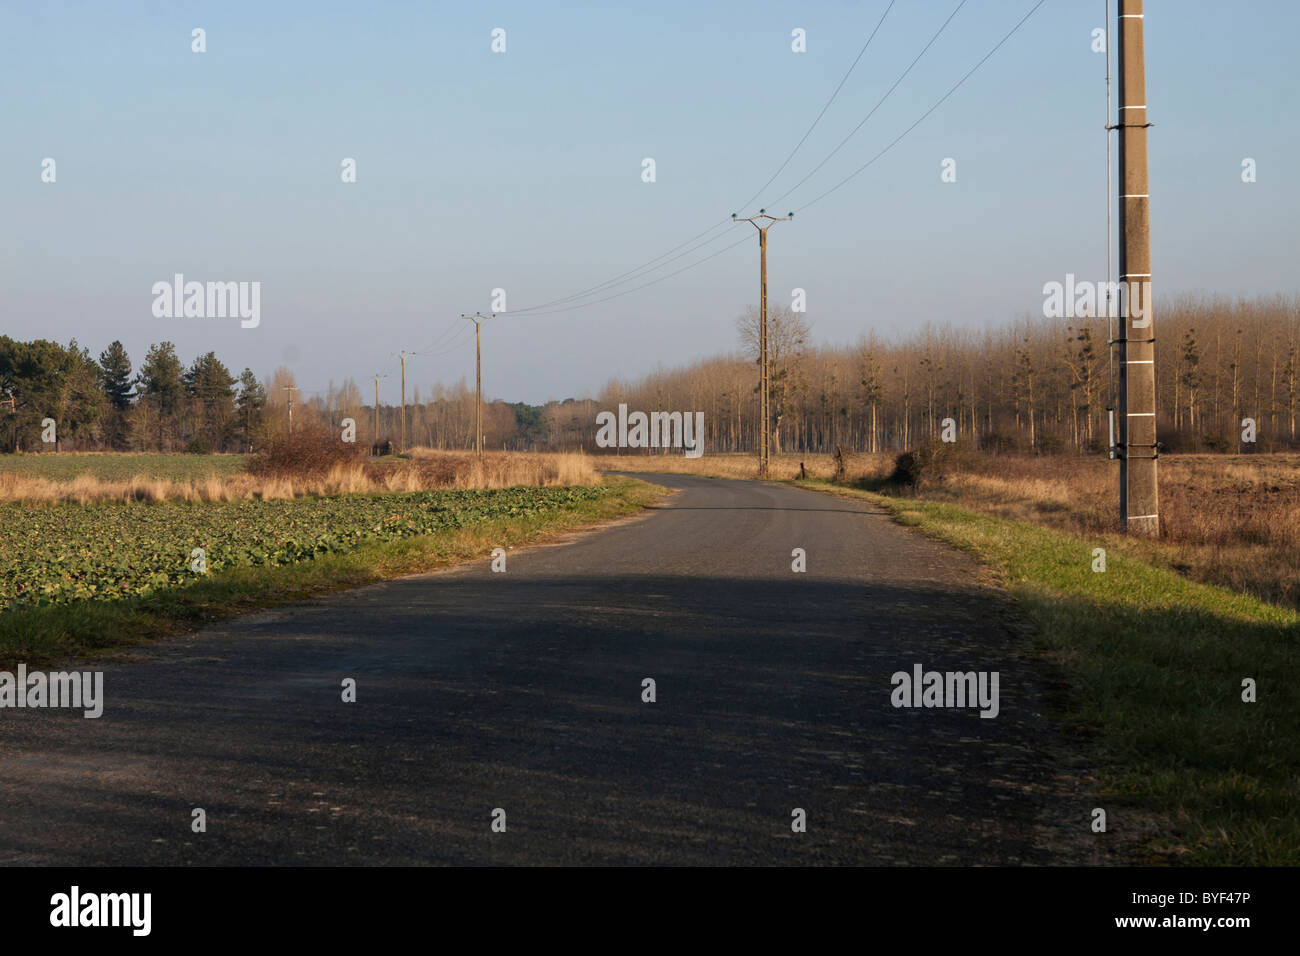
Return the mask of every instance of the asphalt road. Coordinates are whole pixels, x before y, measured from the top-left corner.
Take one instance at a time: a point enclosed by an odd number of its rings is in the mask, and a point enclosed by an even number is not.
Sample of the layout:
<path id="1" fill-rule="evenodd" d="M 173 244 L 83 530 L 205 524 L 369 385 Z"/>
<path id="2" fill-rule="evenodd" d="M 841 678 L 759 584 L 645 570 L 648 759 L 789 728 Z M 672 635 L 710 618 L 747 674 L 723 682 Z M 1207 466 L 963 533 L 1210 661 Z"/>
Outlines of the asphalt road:
<path id="1" fill-rule="evenodd" d="M 982 585 L 973 561 L 892 522 L 869 505 L 778 485 L 659 475 L 677 493 L 646 514 L 557 544 L 510 552 L 506 573 L 492 573 L 489 560 L 355 590 L 244 618 L 94 663 L 104 671 L 105 710 L 96 721 L 68 711 L 0 710 L 0 864 L 929 864 L 1086 862 L 1089 803 L 1077 763 L 1042 715 L 1044 686 L 997 595 Z M 919 663 L 927 669 L 1000 672 L 1000 714 L 983 720 L 976 709 L 894 708 L 890 676 Z M 807 572 L 791 571 L 793 548 L 806 550 Z M 191 832 L 195 807 L 206 811 L 207 832 Z M 343 679 L 357 681 L 357 701 L 342 702 Z M 807 832 L 792 832 L 793 809 L 806 811 Z M 642 702 L 644 677 L 656 681 L 656 702 Z M 505 833 L 490 828 L 495 808 L 505 810 Z"/>

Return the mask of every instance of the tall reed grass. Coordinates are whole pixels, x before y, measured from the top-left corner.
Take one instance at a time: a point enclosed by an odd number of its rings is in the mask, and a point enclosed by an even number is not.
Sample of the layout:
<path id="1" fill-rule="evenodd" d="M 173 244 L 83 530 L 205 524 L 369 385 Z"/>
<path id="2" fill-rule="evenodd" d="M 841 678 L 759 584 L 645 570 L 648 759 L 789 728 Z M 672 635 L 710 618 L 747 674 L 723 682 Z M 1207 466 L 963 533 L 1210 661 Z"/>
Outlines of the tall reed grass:
<path id="1" fill-rule="evenodd" d="M 164 501 L 212 502 L 368 493 L 534 486 L 590 485 L 600 481 L 589 457 L 581 453 L 533 453 L 499 452 L 485 453 L 481 463 L 473 453 L 439 451 L 417 448 L 406 458 L 379 461 L 353 460 L 295 473 L 290 469 L 261 469 L 256 473 L 239 473 L 228 476 L 170 480 L 142 475 L 120 480 L 108 480 L 84 474 L 63 482 L 11 472 L 0 472 L 0 501 L 27 503 L 89 503 L 107 501 L 159 502 Z"/>

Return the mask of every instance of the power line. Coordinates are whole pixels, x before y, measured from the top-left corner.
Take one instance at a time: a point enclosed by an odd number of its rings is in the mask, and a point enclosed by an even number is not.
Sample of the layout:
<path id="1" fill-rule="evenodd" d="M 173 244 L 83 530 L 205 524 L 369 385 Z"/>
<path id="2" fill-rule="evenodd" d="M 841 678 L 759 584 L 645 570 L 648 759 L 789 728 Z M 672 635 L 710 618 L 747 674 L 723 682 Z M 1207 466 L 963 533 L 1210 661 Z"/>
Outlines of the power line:
<path id="1" fill-rule="evenodd" d="M 457 318 L 441 335 L 432 340 L 429 344 L 418 350 L 404 350 L 404 354 L 408 356 L 433 357 L 441 356 L 457 349 L 461 344 L 459 340 L 467 329 L 467 327 L 460 325 Z M 438 344 L 445 344 L 446 347 L 437 350 L 433 350 Z M 452 334 L 448 337 L 448 333 L 454 330 Z"/>
<path id="2" fill-rule="evenodd" d="M 796 211 L 803 211 L 839 189 L 877 161 L 925 120 L 974 74 L 977 70 L 1001 48 L 1047 0 L 1038 0 L 1034 7 L 982 58 L 936 102 L 928 110 L 882 150 L 835 185 L 807 203 L 797 208 Z"/>
<path id="3" fill-rule="evenodd" d="M 445 329 L 429 343 L 414 352 L 413 354 L 423 354 L 445 341 L 453 330 L 459 331 L 461 328 L 458 324 L 458 320 L 453 319 Z"/>
<path id="4" fill-rule="evenodd" d="M 699 243 L 690 248 L 667 259 L 651 268 L 644 268 L 632 271 L 642 273 L 639 275 L 628 274 L 628 278 L 618 282 L 609 282 L 601 284 L 607 287 L 604 291 L 608 290 L 627 281 L 642 278 L 666 266 L 672 262 L 699 251 L 704 248 L 725 237 L 728 233 L 722 232 L 707 240 Z M 537 311 L 543 309 L 543 306 L 537 306 L 533 307 L 529 310 L 512 310 L 508 315 L 522 314 L 526 316 L 546 314 L 554 314 L 582 307 L 586 304 L 595 304 L 593 303 L 579 303 L 574 305 L 545 311 Z M 586 298 L 586 294 L 577 294 L 557 300 L 549 304 L 555 305 L 564 303 L 574 299 Z M 598 291 L 599 287 L 594 290 L 589 290 L 588 294 Z M 609 301 L 607 298 L 598 301 Z M 637 287 L 638 288 L 644 288 L 644 285 Z M 727 219 L 729 224 L 731 219 Z M 624 293 L 619 293 L 615 295 L 620 295 Z"/>
<path id="5" fill-rule="evenodd" d="M 648 287 L 680 274 L 739 246 L 749 240 L 743 237 L 742 239 L 680 269 L 643 284 L 603 298 L 559 309 L 530 313 L 530 317 L 540 315 L 556 314 L 584 308 L 612 300 Z"/>
<path id="6" fill-rule="evenodd" d="M 732 225 L 730 218 L 719 222 L 644 264 L 580 292 L 533 306 L 511 310 L 510 315 L 535 313 L 539 310 L 597 293 L 607 287 L 637 278 L 636 273 L 647 273 L 666 264 L 665 262 L 651 268 L 653 264 L 714 231 L 723 225 Z M 715 241 L 722 236 L 725 232 L 703 243 L 694 249 L 681 254 L 686 255 Z M 682 257 L 675 255 L 674 259 Z"/>
<path id="7" fill-rule="evenodd" d="M 956 7 L 909 65 L 866 115 L 823 160 L 797 183 L 783 194 L 766 205 L 777 205 L 814 175 L 858 132 L 910 73 L 915 66 L 945 30 L 968 0 L 960 0 Z"/>
<path id="8" fill-rule="evenodd" d="M 742 239 L 665 275 L 610 295 L 584 302 L 568 304 L 644 276 L 710 245 L 726 235 L 725 231 L 695 245 L 700 239 L 733 222 L 728 217 L 640 265 L 586 289 L 532 306 L 511 310 L 503 315 L 537 316 L 565 313 L 607 302 L 652 286 L 698 266 L 743 244 Z M 934 104 L 882 150 L 839 182 L 796 210 L 804 210 L 836 191 L 870 167 L 935 111 L 1011 38 L 1046 0 L 1038 0 L 1034 7 L 983 57 Z M 810 172 L 777 200 L 784 199 L 824 166 L 861 128 L 899 86 L 964 6 L 967 0 L 961 0 L 952 12 L 904 71 L 853 130 Z M 831 105 L 864 54 L 897 0 L 891 2 L 830 97 L 799 142 L 755 196 L 773 182 L 798 152 Z M 445 332 L 419 354 L 440 355 L 459 347 L 459 331 L 448 339 Z M 445 340 L 453 344 L 433 354 L 426 350 Z"/>
<path id="9" fill-rule="evenodd" d="M 539 314 L 553 314 L 562 310 L 544 312 L 538 311 L 586 297 L 606 289 L 640 277 L 710 244 L 720 238 L 725 232 L 713 237 L 705 242 L 676 256 L 671 255 L 723 226 L 732 224 L 732 220 L 726 219 L 713 225 L 662 254 L 637 267 L 587 289 L 570 295 L 533 306 L 511 310 L 508 315 Z M 862 58 L 895 4 L 896 0 L 891 1 L 855 58 L 814 120 L 790 153 L 763 185 L 749 199 L 733 208 L 742 209 L 749 206 L 779 176 L 802 147 L 834 101 Z M 881 101 L 893 92 L 893 87 Z"/>
<path id="10" fill-rule="evenodd" d="M 424 357 L 435 357 L 443 355 L 456 350 L 463 344 L 460 340 L 469 327 L 465 326 L 458 326 L 456 332 L 447 339 L 443 347 L 435 351 L 427 350 L 411 353 L 420 355 Z"/>
<path id="11" fill-rule="evenodd" d="M 751 205 L 776 179 L 802 147 L 834 101 L 861 59 L 895 4 L 896 0 L 892 0 L 847 71 L 813 122 L 795 147 L 769 179 L 747 201 L 736 208 L 743 209 Z"/>
<path id="12" fill-rule="evenodd" d="M 1014 27 L 933 105 L 897 137 L 878 153 L 848 176 L 809 202 L 800 207 L 797 211 L 806 209 L 837 190 L 867 169 L 895 146 L 949 98 L 989 59 L 1001 48 L 1047 0 L 1039 0 Z M 746 240 L 742 239 L 708 256 L 649 282 L 600 299 L 568 307 L 546 311 L 532 311 L 531 315 L 555 314 L 574 310 L 609 301 L 653 285 L 686 271 L 738 246 Z M 897 87 L 924 53 L 933 43 L 964 4 L 966 0 L 962 0 L 926 46 L 899 79 L 873 108 L 873 113 Z M 850 137 L 870 118 L 870 112 L 853 132 Z M 816 168 L 821 168 L 825 161 Z M 847 138 L 839 146 L 847 142 Z M 795 186 L 786 195 L 794 190 Z M 699 248 L 709 243 L 704 243 Z M 837 146 L 836 151 L 841 147 Z"/>

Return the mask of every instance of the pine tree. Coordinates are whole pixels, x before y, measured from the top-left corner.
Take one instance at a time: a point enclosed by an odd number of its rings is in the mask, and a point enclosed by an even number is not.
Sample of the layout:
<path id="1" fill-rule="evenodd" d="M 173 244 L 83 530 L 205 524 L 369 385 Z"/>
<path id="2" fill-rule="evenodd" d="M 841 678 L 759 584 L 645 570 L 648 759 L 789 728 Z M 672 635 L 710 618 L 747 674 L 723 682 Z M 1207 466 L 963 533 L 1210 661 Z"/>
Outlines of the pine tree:
<path id="1" fill-rule="evenodd" d="M 260 433 L 263 411 L 267 402 L 266 391 L 255 375 L 249 368 L 245 368 L 240 375 L 238 381 L 240 388 L 236 401 L 239 435 L 245 451 L 252 451 L 256 436 Z"/>
<path id="2" fill-rule="evenodd" d="M 110 405 L 105 421 L 104 440 L 111 448 L 120 449 L 127 447 L 129 439 L 129 420 L 126 413 L 131 405 L 133 396 L 132 367 L 128 354 L 120 341 L 115 340 L 99 356 L 99 385 Z"/>
<path id="3" fill-rule="evenodd" d="M 167 429 L 169 425 L 174 428 L 184 395 L 182 380 L 182 365 L 176 354 L 174 345 L 168 341 L 151 346 L 137 377 L 137 389 L 144 402 L 157 416 L 158 442 L 159 451 L 165 450 Z"/>
<path id="4" fill-rule="evenodd" d="M 235 380 L 226 367 L 218 360 L 212 351 L 195 359 L 181 378 L 192 407 L 194 426 L 187 449 L 199 453 L 223 450 L 232 436 L 236 414 L 234 387 Z"/>
<path id="5" fill-rule="evenodd" d="M 128 354 L 120 341 L 115 340 L 99 357 L 100 375 L 100 385 L 114 409 L 125 410 L 131 405 L 133 391 L 132 367 Z"/>

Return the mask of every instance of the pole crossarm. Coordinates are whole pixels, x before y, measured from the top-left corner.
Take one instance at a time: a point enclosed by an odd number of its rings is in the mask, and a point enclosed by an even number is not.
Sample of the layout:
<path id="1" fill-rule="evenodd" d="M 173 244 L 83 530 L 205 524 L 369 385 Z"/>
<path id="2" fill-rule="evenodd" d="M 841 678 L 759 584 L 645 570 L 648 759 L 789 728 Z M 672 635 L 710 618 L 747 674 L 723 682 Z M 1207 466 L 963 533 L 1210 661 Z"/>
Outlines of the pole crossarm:
<path id="1" fill-rule="evenodd" d="M 736 214 L 732 214 L 733 221 L 738 222 L 749 222 L 755 225 L 756 228 L 763 229 L 769 228 L 772 223 L 780 221 L 789 221 L 793 219 L 794 213 L 790 212 L 784 217 L 776 217 L 761 211 L 759 215 L 748 217 L 740 217 Z M 758 226 L 757 220 L 764 219 L 770 220 L 766 226 Z"/>

